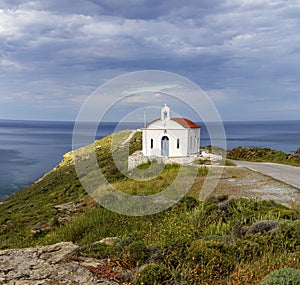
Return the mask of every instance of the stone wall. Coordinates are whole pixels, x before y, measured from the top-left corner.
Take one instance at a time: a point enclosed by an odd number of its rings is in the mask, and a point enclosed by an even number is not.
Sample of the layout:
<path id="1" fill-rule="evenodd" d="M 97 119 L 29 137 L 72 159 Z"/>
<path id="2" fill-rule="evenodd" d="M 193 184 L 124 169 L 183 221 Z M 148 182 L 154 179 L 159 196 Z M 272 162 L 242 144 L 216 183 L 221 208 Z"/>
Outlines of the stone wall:
<path id="1" fill-rule="evenodd" d="M 134 169 L 136 167 L 141 164 L 146 163 L 149 161 L 149 158 L 144 156 L 142 152 L 143 151 L 137 151 L 128 157 L 128 170 Z"/>
<path id="2" fill-rule="evenodd" d="M 128 158 L 128 169 L 130 170 L 136 167 L 141 164 L 149 162 L 154 160 L 158 162 L 158 163 L 169 164 L 174 164 L 172 163 L 178 164 L 191 165 L 198 158 L 200 158 L 196 155 L 192 155 L 183 157 L 157 157 L 153 156 L 153 157 L 145 157 L 141 151 L 137 151 L 130 156 Z"/>

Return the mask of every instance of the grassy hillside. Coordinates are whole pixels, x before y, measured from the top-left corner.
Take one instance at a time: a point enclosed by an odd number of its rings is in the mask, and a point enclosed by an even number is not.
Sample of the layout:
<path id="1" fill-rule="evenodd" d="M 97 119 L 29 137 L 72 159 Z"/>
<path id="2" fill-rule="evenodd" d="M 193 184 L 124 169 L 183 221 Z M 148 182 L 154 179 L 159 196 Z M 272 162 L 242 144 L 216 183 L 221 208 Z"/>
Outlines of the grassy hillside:
<path id="1" fill-rule="evenodd" d="M 300 166 L 300 148 L 294 152 L 290 154 L 286 154 L 285 152 L 277 150 L 273 150 L 269 148 L 242 147 L 237 147 L 233 149 L 228 151 L 227 156 L 229 159 L 244 160 L 259 162 L 272 162 L 286 164 L 296 166 Z"/>
<path id="2" fill-rule="evenodd" d="M 120 190 L 133 195 L 142 193 L 146 195 L 161 191 L 177 175 L 178 165 L 168 165 L 160 175 L 151 181 L 144 183 L 129 178 L 120 173 L 113 162 L 112 151 L 120 151 L 111 146 L 112 136 L 108 136 L 92 145 L 65 155 L 63 161 L 54 169 L 34 184 L 8 198 L 0 206 L 0 248 L 8 248 L 50 244 L 62 241 L 71 241 L 83 247 L 76 257 L 87 256 L 106 260 L 109 265 L 105 272 L 106 278 L 113 266 L 120 266 L 130 272 L 129 276 L 115 273 L 110 277 L 124 284 L 258 284 L 269 272 L 285 267 L 300 269 L 300 229 L 299 212 L 269 201 L 261 201 L 253 199 L 230 200 L 227 196 L 213 197 L 201 202 L 196 199 L 203 179 L 207 172 L 207 168 L 200 168 L 194 185 L 188 195 L 171 208 L 159 214 L 139 217 L 129 217 L 112 212 L 94 203 L 81 186 L 74 169 L 74 154 L 84 160 L 95 150 L 99 164 L 107 179 Z M 74 201 L 78 206 L 76 211 L 68 220 L 60 221 L 57 212 L 52 206 Z M 138 132 L 130 142 L 129 151 L 133 152 L 141 147 L 141 138 Z M 112 246 L 96 242 L 107 237 L 117 237 Z M 126 130 L 118 134 L 118 139 L 123 140 L 130 134 Z M 104 273 L 102 267 L 93 271 L 101 277 Z M 43 226 L 41 230 L 31 231 L 38 223 Z M 147 163 L 140 168 L 148 168 Z"/>
<path id="3" fill-rule="evenodd" d="M 29 246 L 36 244 L 36 237 L 31 233 L 30 229 L 39 222 L 44 222 L 52 224 L 57 224 L 57 212 L 53 206 L 73 201 L 77 202 L 82 201 L 83 209 L 87 206 L 92 208 L 93 203 L 82 186 L 77 176 L 74 165 L 73 152 L 65 154 L 61 163 L 40 179 L 23 190 L 12 195 L 0 204 L 0 244 L 1 248 L 8 248 Z M 125 177 L 114 167 L 111 150 L 111 144 L 112 136 L 108 136 L 92 145 L 77 150 L 74 154 L 84 158 L 88 156 L 91 152 L 95 150 L 100 166 L 108 179 L 111 181 L 120 181 Z M 130 148 L 134 150 L 139 147 L 140 141 L 135 138 L 132 141 Z M 124 131 L 119 134 L 125 139 L 128 135 L 130 131 Z"/>

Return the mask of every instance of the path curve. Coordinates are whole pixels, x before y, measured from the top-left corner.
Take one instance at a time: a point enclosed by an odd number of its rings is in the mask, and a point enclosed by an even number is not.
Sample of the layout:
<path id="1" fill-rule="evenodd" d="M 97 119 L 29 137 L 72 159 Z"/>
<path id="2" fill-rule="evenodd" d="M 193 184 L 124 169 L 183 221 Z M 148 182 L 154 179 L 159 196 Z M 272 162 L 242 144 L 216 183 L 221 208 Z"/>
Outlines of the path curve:
<path id="1" fill-rule="evenodd" d="M 300 167 L 298 167 L 287 165 L 275 163 L 253 162 L 236 160 L 232 160 L 237 166 L 242 167 L 248 168 L 248 169 L 256 171 L 274 178 L 275 179 L 285 183 L 294 187 L 298 189 L 300 189 Z"/>
<path id="2" fill-rule="evenodd" d="M 126 140 L 122 142 L 122 145 L 125 145 L 130 142 L 131 138 L 134 136 L 137 131 L 138 130 L 131 130 L 130 134 L 129 135 L 126 139 Z"/>

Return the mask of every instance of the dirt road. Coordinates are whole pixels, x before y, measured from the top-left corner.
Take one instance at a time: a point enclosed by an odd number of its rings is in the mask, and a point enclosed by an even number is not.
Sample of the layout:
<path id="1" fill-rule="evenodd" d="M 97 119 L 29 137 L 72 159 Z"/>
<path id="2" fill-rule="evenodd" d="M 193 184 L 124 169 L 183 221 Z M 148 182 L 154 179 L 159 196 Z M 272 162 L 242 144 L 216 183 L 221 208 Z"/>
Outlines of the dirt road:
<path id="1" fill-rule="evenodd" d="M 267 175 L 275 179 L 285 183 L 294 187 L 300 189 L 300 167 L 296 167 L 287 165 L 272 163 L 253 162 L 243 161 L 233 161 L 240 167 L 245 167 L 252 170 L 259 172 L 265 175 Z"/>
<path id="2" fill-rule="evenodd" d="M 300 209 L 300 168 L 296 168 L 283 165 L 277 165 L 266 163 L 251 163 L 240 161 L 236 161 L 237 166 L 225 167 L 222 174 L 221 179 L 212 167 L 212 171 L 208 179 L 214 181 L 218 181 L 217 185 L 212 194 L 215 195 L 221 195 L 226 194 L 233 198 L 239 198 L 243 197 L 252 198 L 256 198 L 264 200 L 272 200 L 290 207 Z"/>

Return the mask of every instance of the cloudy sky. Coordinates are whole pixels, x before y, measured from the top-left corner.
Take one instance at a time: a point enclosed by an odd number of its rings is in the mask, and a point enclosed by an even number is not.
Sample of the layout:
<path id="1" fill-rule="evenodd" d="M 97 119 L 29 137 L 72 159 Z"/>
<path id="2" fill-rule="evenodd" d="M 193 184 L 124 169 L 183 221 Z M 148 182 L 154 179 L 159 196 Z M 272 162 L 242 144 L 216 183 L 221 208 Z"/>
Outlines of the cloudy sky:
<path id="1" fill-rule="evenodd" d="M 223 120 L 263 120 L 300 119 L 300 1 L 296 0 L 227 0 L 222 1 L 202 0 L 126 0 L 32 0 L 0 0 L 0 119 L 21 119 L 74 120 L 82 104 L 90 93 L 103 83 L 125 73 L 142 70 L 164 70 L 184 76 L 199 85 L 208 95 L 216 106 Z"/>

